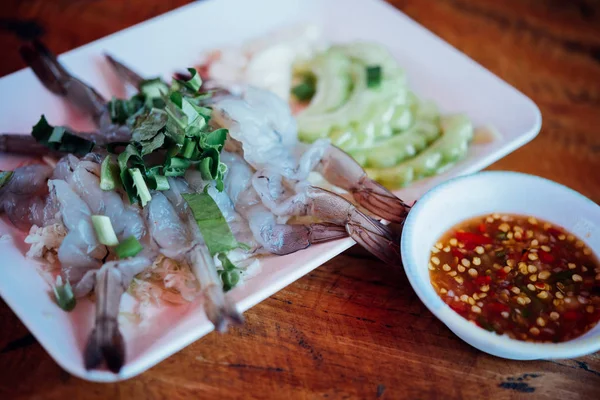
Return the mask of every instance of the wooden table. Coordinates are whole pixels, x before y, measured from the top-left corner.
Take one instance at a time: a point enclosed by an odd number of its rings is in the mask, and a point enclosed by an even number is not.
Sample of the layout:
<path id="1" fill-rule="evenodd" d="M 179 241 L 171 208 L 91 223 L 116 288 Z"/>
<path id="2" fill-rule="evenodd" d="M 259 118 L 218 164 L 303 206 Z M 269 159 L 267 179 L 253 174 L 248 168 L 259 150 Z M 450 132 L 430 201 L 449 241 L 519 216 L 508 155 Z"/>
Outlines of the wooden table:
<path id="1" fill-rule="evenodd" d="M 211 334 L 136 378 L 117 384 L 95 384 L 76 379 L 59 368 L 5 304 L 0 301 L 0 398 L 165 398 L 184 399 L 218 396 L 222 398 L 498 398 L 600 398 L 600 353 L 574 360 L 521 362 L 503 360 L 484 354 L 462 342 L 426 309 L 416 296 L 401 271 L 394 271 L 352 249 L 331 261 L 245 313 L 247 325 L 226 335 Z M 543 112 L 543 127 L 538 139 L 493 165 L 491 169 L 515 170 L 540 175 L 568 185 L 600 204 L 600 2 L 593 0 L 515 0 L 507 1 L 483 0 L 398 0 L 392 2 L 404 12 L 531 97 Z M 139 0 L 121 1 L 99 0 L 9 0 L 0 7 L 0 41 L 3 55 L 0 76 L 24 67 L 17 52 L 20 39 L 40 35 L 58 54 L 175 8 L 187 0 Z"/>

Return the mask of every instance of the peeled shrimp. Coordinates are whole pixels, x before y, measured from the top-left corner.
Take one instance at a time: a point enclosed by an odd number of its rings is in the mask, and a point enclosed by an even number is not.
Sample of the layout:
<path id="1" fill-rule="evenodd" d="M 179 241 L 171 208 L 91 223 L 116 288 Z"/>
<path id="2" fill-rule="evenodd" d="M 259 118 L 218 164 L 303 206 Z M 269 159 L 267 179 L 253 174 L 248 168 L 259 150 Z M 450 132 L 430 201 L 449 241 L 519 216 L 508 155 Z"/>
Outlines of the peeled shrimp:
<path id="1" fill-rule="evenodd" d="M 33 225 L 41 226 L 45 225 L 46 221 L 53 218 L 57 211 L 56 204 L 50 201 L 47 181 L 53 172 L 52 168 L 46 165 L 38 164 L 15 168 L 10 179 L 0 190 L 0 213 L 5 213 L 13 225 L 21 230 L 26 231 Z"/>
<path id="2" fill-rule="evenodd" d="M 121 195 L 115 191 L 105 191 L 100 188 L 100 164 L 92 161 L 82 160 L 71 166 L 73 170 L 68 179 L 69 184 L 78 195 L 86 202 L 93 214 L 104 215 L 110 218 L 116 234 L 125 238 L 133 236 L 138 239 L 143 238 L 146 228 L 138 206 L 126 204 Z"/>
<path id="3" fill-rule="evenodd" d="M 330 224 L 322 224 L 316 223 L 303 225 L 299 224 L 294 225 L 285 223 L 288 218 L 284 215 L 276 216 L 264 205 L 261 198 L 252 185 L 253 170 L 238 154 L 223 151 L 221 156 L 224 163 L 229 167 L 224 181 L 225 190 L 234 206 L 235 210 L 243 216 L 255 238 L 268 253 L 281 255 L 291 253 L 317 243 L 342 238 L 347 236 L 344 228 Z M 198 173 L 190 171 L 188 175 L 195 175 Z"/>
<path id="4" fill-rule="evenodd" d="M 240 143 L 231 149 L 242 152 L 244 160 L 255 170 L 251 180 L 253 188 L 259 196 L 263 205 L 278 217 L 301 215 L 310 215 L 335 225 L 345 227 L 348 234 L 382 260 L 395 264 L 399 263 L 399 247 L 393 234 L 386 226 L 364 214 L 344 198 L 326 190 L 310 187 L 307 181 L 308 175 L 315 168 L 336 184 L 350 191 L 361 205 L 377 215 L 383 215 L 390 220 L 402 222 L 409 209 L 403 202 L 381 186 L 370 180 L 359 166 L 348 155 L 321 140 L 301 153 L 296 136 L 296 124 L 287 105 L 274 94 L 255 88 L 246 88 L 241 97 L 230 97 L 219 101 L 213 106 L 215 123 L 229 129 L 230 141 Z M 287 253 L 302 248 L 304 242 L 299 242 L 284 248 Z M 327 226 L 321 232 L 327 232 Z M 261 212 L 263 218 L 267 215 Z"/>
<path id="5" fill-rule="evenodd" d="M 75 193 L 68 183 L 62 180 L 50 180 L 48 184 L 55 197 L 60 205 L 60 213 L 64 225 L 68 232 L 58 250 L 58 257 L 70 281 L 78 281 L 88 269 L 98 269 L 102 264 L 101 260 L 107 255 L 107 248 L 98 242 L 91 220 L 91 211 L 87 204 Z"/>
<path id="6" fill-rule="evenodd" d="M 181 179 L 169 178 L 170 189 L 164 192 L 175 210 L 188 229 L 191 240 L 189 244 L 190 250 L 185 251 L 193 272 L 200 282 L 206 303 L 204 308 L 209 319 L 218 331 L 225 331 L 228 321 L 237 324 L 241 324 L 243 320 L 240 314 L 236 309 L 234 304 L 225 296 L 222 283 L 217 273 L 215 262 L 204 242 L 202 235 L 193 216 L 181 194 L 192 192 L 185 180 Z"/>

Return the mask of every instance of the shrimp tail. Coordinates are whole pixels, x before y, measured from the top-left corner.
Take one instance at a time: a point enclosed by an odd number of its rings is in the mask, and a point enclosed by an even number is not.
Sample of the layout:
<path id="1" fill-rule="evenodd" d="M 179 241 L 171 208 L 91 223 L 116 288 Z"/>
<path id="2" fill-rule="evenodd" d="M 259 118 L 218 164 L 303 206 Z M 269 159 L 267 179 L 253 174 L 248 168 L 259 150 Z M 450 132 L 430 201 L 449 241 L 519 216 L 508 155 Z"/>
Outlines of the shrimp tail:
<path id="1" fill-rule="evenodd" d="M 131 85 L 137 89 L 139 89 L 144 80 L 144 78 L 121 62 L 119 61 L 109 54 L 105 54 L 105 57 L 109 64 L 112 68 L 119 78 L 123 82 Z"/>
<path id="2" fill-rule="evenodd" d="M 104 362 L 110 371 L 118 373 L 124 364 L 126 356 L 125 342 L 119 330 L 118 321 L 119 308 L 121 297 L 129 285 L 134 276 L 142 271 L 151 261 L 147 258 L 141 256 L 122 260 L 108 262 L 95 272 L 96 314 L 95 325 L 88 339 L 84 353 L 84 364 L 87 370 L 97 368 Z"/>
<path id="3" fill-rule="evenodd" d="M 96 326 L 92 331 L 89 337 L 84 353 L 84 363 L 87 370 L 98 368 L 104 361 L 109 370 L 115 373 L 119 372 L 125 361 L 125 347 L 123 337 L 118 328 L 118 324 L 115 319 L 106 318 L 96 321 Z"/>
<path id="4" fill-rule="evenodd" d="M 203 286 L 204 296 L 206 300 L 205 305 L 205 311 L 208 318 L 213 324 L 216 330 L 220 332 L 226 331 L 229 323 L 240 325 L 243 323 L 243 318 L 236 308 L 233 302 L 224 294 L 221 281 L 216 272 L 216 268 L 212 258 L 203 244 L 196 244 L 189 254 L 192 269 L 194 273 Z"/>
<path id="5" fill-rule="evenodd" d="M 208 288 L 207 292 L 211 290 L 216 293 L 206 293 L 206 298 L 209 299 L 205 304 L 205 311 L 207 316 L 214 326 L 216 331 L 221 332 L 226 332 L 229 323 L 236 325 L 243 325 L 243 318 L 232 302 L 226 300 L 218 304 L 213 300 L 222 296 L 222 289 L 219 287 L 214 287 L 212 288 Z"/>
<path id="6" fill-rule="evenodd" d="M 396 196 L 383 186 L 375 181 L 369 178 L 361 166 L 349 155 L 340 149 L 332 145 L 329 145 L 318 167 L 318 169 L 329 182 L 333 184 L 349 191 L 360 205 L 372 213 L 391 222 L 402 224 L 406 218 L 410 208 L 406 203 Z"/>
<path id="7" fill-rule="evenodd" d="M 74 106 L 93 118 L 97 124 L 105 112 L 105 108 L 106 100 L 94 89 L 73 76 L 66 70 L 51 51 L 41 41 L 35 40 L 27 45 L 23 45 L 20 49 L 20 53 L 23 59 L 33 71 L 43 85 L 53 93 L 66 99 Z"/>

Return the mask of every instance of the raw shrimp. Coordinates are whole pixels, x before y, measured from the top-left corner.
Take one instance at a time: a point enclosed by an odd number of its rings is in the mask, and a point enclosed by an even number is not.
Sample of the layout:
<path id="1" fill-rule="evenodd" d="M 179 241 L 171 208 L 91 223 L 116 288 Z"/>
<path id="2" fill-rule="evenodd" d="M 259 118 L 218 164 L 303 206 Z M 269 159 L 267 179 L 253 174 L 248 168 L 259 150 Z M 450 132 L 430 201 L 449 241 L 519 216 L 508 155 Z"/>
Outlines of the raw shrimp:
<path id="1" fill-rule="evenodd" d="M 95 316 L 95 325 L 89 336 L 84 353 L 84 362 L 87 370 L 97 368 L 104 361 L 111 372 L 118 373 L 125 361 L 126 352 L 123 338 L 119 330 L 118 321 L 118 316 L 121 297 L 129 286 L 134 276 L 152 264 L 151 259 L 141 256 L 126 259 L 107 262 L 99 269 L 93 272 L 93 276 L 89 275 L 86 283 L 93 280 L 96 295 Z M 76 287 L 78 296 L 85 295 L 86 291 Z M 91 289 L 89 284 L 85 287 Z"/>
<path id="2" fill-rule="evenodd" d="M 328 191 L 310 186 L 307 181 L 308 175 L 315 168 L 337 185 L 351 192 L 359 203 L 370 211 L 396 222 L 402 222 L 408 211 L 408 206 L 388 191 L 368 178 L 364 172 L 349 156 L 325 142 L 318 142 L 298 156 L 298 144 L 296 140 L 296 125 L 287 105 L 274 94 L 254 88 L 247 88 L 241 98 L 230 97 L 217 102 L 213 107 L 214 120 L 221 126 L 228 128 L 230 137 L 241 144 L 244 159 L 256 170 L 251 181 L 263 204 L 277 217 L 304 215 L 310 215 L 339 226 L 344 226 L 350 236 L 385 262 L 399 264 L 399 248 L 394 234 L 384 225 L 363 213 L 344 198 Z M 302 248 L 303 241 L 284 248 L 287 253 Z M 261 211 L 261 218 L 267 215 Z M 241 146 L 233 146 L 237 150 Z"/>
<path id="3" fill-rule="evenodd" d="M 184 179 L 169 178 L 170 189 L 164 192 L 175 211 L 186 226 L 190 236 L 190 240 L 186 254 L 193 272 L 200 283 L 206 300 L 205 309 L 207 315 L 218 331 L 224 331 L 229 321 L 239 325 L 244 321 L 232 302 L 225 296 L 222 283 L 217 273 L 217 269 L 214 260 L 205 244 L 197 224 L 182 194 L 192 192 L 187 183 Z"/>
<path id="4" fill-rule="evenodd" d="M 70 185 L 77 194 L 86 202 L 93 214 L 108 216 L 111 220 L 114 229 L 116 234 L 125 238 L 132 236 L 139 240 L 145 235 L 146 228 L 138 206 L 132 205 L 126 205 L 121 195 L 114 191 L 105 191 L 100 188 L 100 164 L 95 160 L 96 162 L 83 159 L 76 163 L 71 163 L 72 172 L 69 176 L 67 180 Z"/>
<path id="5" fill-rule="evenodd" d="M 324 139 L 309 146 L 298 142 L 296 123 L 287 104 L 274 94 L 260 89 L 249 87 L 242 92 L 242 98 L 230 97 L 220 101 L 214 107 L 215 120 L 221 125 L 229 128 L 230 137 L 241 143 L 245 160 L 258 171 L 265 170 L 274 170 L 285 179 L 296 181 L 306 180 L 310 172 L 315 170 L 323 175 L 330 183 L 348 191 L 360 205 L 376 215 L 392 222 L 402 223 L 407 215 L 409 208 L 405 203 L 379 184 L 369 178 L 361 167 L 347 154 Z"/>
<path id="6" fill-rule="evenodd" d="M 382 186 L 368 178 L 364 170 L 346 153 L 324 141 L 315 144 L 309 148 L 298 141 L 296 123 L 286 103 L 273 94 L 266 91 L 250 87 L 241 90 L 242 99 L 232 96 L 231 93 L 240 92 L 240 88 L 232 87 L 226 90 L 230 95 L 213 100 L 214 119 L 219 125 L 229 128 L 230 139 L 225 144 L 226 150 L 242 153 L 246 161 L 257 171 L 252 179 L 253 186 L 264 205 L 274 207 L 276 203 L 295 195 L 293 186 L 305 181 L 312 170 L 320 171 L 331 183 L 349 191 L 357 202 L 368 210 L 390 221 L 402 223 L 409 210 L 408 206 Z M 357 210 L 346 200 L 330 192 L 311 190 L 312 198 L 307 192 L 295 198 L 297 202 L 308 201 L 304 213 L 296 211 L 288 216 L 310 213 L 334 224 L 316 224 L 305 226 L 284 224 L 280 214 L 276 220 L 268 211 L 255 204 L 250 206 L 237 203 L 230 195 L 237 211 L 247 219 L 256 239 L 269 251 L 276 254 L 286 254 L 306 247 L 311 244 L 345 236 L 336 225 L 346 227 L 347 232 L 385 261 L 395 263 L 399 262 L 397 239 L 388 228 Z M 110 62 L 121 78 L 135 86 L 139 84 L 139 75 L 110 57 Z M 244 190 L 252 197 L 250 186 L 244 185 Z M 348 212 L 344 219 L 339 212 L 335 215 L 340 209 Z M 242 181 L 238 182 L 234 187 L 241 187 Z M 289 182 L 277 183 L 285 178 Z M 239 207 L 248 208 L 243 213 Z"/>
<path id="7" fill-rule="evenodd" d="M 315 244 L 348 236 L 344 228 L 331 224 L 314 223 L 305 225 L 297 224 L 293 225 L 284 223 L 287 218 L 277 218 L 264 204 L 252 185 L 253 171 L 243 158 L 237 154 L 223 151 L 221 155 L 222 161 L 229 167 L 224 182 L 225 190 L 236 211 L 247 221 L 248 227 L 256 239 L 267 252 L 280 255 L 291 253 Z M 190 170 L 186 174 L 186 178 L 192 187 L 197 191 L 202 190 L 203 186 L 199 184 L 201 178 L 197 171 Z"/>
<path id="8" fill-rule="evenodd" d="M 124 142 L 129 140 L 131 136 L 131 130 L 125 125 L 117 125 L 112 122 L 106 99 L 94 89 L 72 75 L 59 63 L 55 55 L 41 42 L 34 40 L 31 44 L 22 46 L 20 50 L 22 58 L 33 71 L 44 86 L 53 93 L 66 99 L 68 103 L 80 110 L 86 115 L 91 117 L 99 132 L 87 133 L 78 131 L 77 135 L 100 144 L 104 144 L 112 142 Z"/>
<path id="9" fill-rule="evenodd" d="M 58 250 L 58 258 L 63 266 L 66 277 L 72 282 L 77 282 L 90 269 L 98 269 L 102 264 L 101 260 L 107 255 L 107 248 L 98 242 L 91 220 L 91 211 L 87 204 L 76 194 L 66 181 L 55 179 L 48 182 L 51 191 L 60 205 L 60 213 L 62 221 L 68 232 Z"/>
<path id="10" fill-rule="evenodd" d="M 5 213 L 13 225 L 21 230 L 26 231 L 33 225 L 42 226 L 49 220 L 53 218 L 58 210 L 55 203 L 50 201 L 47 181 L 54 171 L 51 167 L 41 164 L 35 164 L 16 168 L 9 180 L 0 190 L 0 213 Z"/>

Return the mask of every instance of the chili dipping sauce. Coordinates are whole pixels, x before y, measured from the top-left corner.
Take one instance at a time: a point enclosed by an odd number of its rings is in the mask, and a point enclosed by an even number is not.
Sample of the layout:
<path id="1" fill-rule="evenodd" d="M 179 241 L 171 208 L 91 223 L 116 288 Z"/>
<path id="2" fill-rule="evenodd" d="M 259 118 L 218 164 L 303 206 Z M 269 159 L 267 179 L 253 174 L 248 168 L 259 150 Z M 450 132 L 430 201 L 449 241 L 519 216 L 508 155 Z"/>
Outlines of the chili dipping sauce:
<path id="1" fill-rule="evenodd" d="M 466 221 L 456 226 L 444 235 L 431 250 L 429 267 L 431 282 L 438 295 L 456 312 L 468 320 L 487 330 L 506 335 L 514 339 L 539 342 L 562 342 L 578 337 L 592 328 L 600 319 L 600 262 L 583 241 L 556 225 L 527 216 L 493 214 Z"/>

